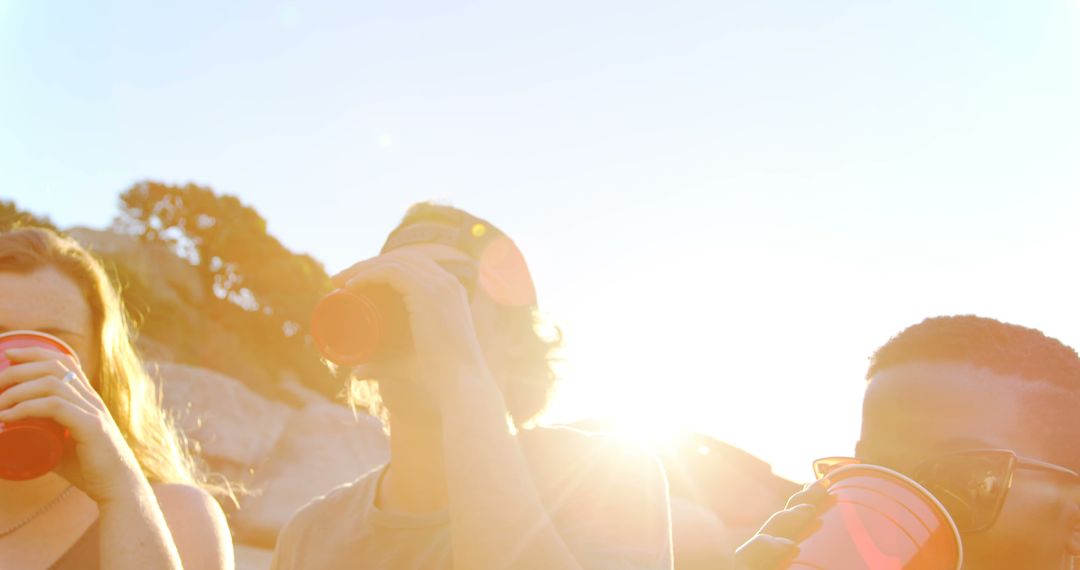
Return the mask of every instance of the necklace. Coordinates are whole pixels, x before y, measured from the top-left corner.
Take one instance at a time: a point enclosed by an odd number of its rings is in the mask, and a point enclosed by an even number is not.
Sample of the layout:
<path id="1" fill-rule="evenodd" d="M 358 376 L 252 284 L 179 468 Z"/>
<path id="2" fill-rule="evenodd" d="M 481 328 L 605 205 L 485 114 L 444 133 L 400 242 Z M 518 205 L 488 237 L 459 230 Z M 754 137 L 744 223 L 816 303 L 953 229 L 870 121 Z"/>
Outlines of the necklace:
<path id="1" fill-rule="evenodd" d="M 73 485 L 70 485 L 44 505 L 19 522 L 3 530 L 0 530 L 0 539 L 15 532 L 29 523 L 53 507 L 69 494 L 74 487 Z"/>

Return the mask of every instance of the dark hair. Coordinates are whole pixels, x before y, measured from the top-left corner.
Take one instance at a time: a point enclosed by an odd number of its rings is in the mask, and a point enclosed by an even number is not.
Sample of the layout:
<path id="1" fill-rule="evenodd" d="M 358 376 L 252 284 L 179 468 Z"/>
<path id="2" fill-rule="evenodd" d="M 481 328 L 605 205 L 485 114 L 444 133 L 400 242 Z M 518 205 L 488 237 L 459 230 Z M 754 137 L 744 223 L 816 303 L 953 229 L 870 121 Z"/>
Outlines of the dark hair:
<path id="1" fill-rule="evenodd" d="M 872 357 L 867 373 L 868 380 L 884 369 L 914 362 L 962 362 L 1027 381 L 1021 405 L 1024 422 L 1046 446 L 1053 459 L 1073 468 L 1080 467 L 1080 415 L 1076 407 L 1080 402 L 1080 358 L 1075 350 L 1038 330 L 983 317 L 965 315 L 929 318 L 904 330 L 878 349 Z"/>
<path id="2" fill-rule="evenodd" d="M 531 279 L 521 257 L 520 262 L 526 284 L 528 302 L 498 305 L 500 328 L 514 348 L 513 354 L 502 354 L 506 367 L 502 372 L 505 398 L 508 410 L 515 424 L 520 428 L 533 420 L 546 408 L 558 377 L 553 367 L 555 353 L 562 342 L 561 332 L 554 326 L 547 326 L 537 312 Z M 428 202 L 422 202 L 412 205 L 388 239 L 384 252 L 400 229 L 420 223 L 436 223 L 456 227 L 463 240 L 453 245 L 475 259 L 481 257 L 485 245 L 501 238 L 504 243 L 511 243 L 508 236 L 492 224 L 454 207 Z M 367 382 L 354 383 L 350 390 L 351 400 L 375 414 L 385 417 L 375 384 Z"/>
<path id="3" fill-rule="evenodd" d="M 1029 380 L 1042 381 L 1070 390 L 1080 390 L 1080 360 L 1075 350 L 1037 330 L 978 316 L 965 315 L 933 317 L 907 328 L 878 349 L 872 357 L 867 374 L 867 380 L 882 369 L 916 361 L 962 361 L 1006 375 L 1015 375 Z"/>

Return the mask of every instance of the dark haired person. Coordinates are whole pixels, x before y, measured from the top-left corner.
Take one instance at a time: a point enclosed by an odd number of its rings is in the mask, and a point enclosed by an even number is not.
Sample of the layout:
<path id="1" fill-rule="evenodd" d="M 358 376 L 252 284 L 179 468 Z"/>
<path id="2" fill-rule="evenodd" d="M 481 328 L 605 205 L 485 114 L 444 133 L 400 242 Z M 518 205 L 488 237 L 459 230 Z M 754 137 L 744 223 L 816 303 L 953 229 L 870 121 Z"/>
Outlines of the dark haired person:
<path id="1" fill-rule="evenodd" d="M 972 316 L 930 318 L 903 331 L 875 352 L 868 372 L 861 435 L 856 447 L 857 461 L 885 466 L 907 474 L 931 490 L 948 509 L 961 530 L 965 570 L 1057 570 L 1073 568 L 1073 558 L 1080 555 L 1080 403 L 1080 359 L 1074 350 L 1034 329 Z M 825 484 L 818 482 L 792 497 L 788 509 L 773 516 L 756 536 L 739 550 L 737 558 L 743 569 L 772 568 L 795 550 L 791 540 L 815 518 L 815 506 L 825 494 Z"/>
<path id="2" fill-rule="evenodd" d="M 372 284 L 387 284 L 401 294 L 408 309 L 414 347 L 405 357 L 378 360 L 357 373 L 378 380 L 377 392 L 389 418 L 391 462 L 317 499 L 296 514 L 280 535 L 273 565 L 276 569 L 399 568 L 583 568 L 670 569 L 672 564 L 668 499 L 663 472 L 654 458 L 605 438 L 573 430 L 525 426 L 544 408 L 554 381 L 548 355 L 557 343 L 538 336 L 535 325 L 535 293 L 524 259 L 512 241 L 495 227 L 458 209 L 428 204 L 415 205 L 388 238 L 380 255 L 356 264 L 334 278 L 337 286 L 359 289 Z"/>

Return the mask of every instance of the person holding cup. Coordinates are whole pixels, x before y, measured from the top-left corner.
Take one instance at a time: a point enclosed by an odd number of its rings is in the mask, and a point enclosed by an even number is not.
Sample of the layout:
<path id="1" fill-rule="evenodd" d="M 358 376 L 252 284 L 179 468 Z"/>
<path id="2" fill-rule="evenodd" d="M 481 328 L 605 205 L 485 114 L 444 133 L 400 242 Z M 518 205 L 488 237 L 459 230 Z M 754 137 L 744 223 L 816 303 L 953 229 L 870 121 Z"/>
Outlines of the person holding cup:
<path id="1" fill-rule="evenodd" d="M 1074 559 L 1080 556 L 1080 395 L 1080 361 L 1075 350 L 1033 329 L 973 316 L 930 318 L 901 332 L 874 353 L 868 373 L 861 434 L 854 458 L 830 457 L 814 463 L 819 480 L 791 498 L 787 509 L 770 517 L 758 534 L 739 549 L 735 559 L 742 570 L 788 568 L 800 555 L 800 542 L 821 532 L 819 519 L 836 501 L 832 490 L 838 477 L 861 465 L 880 466 L 905 475 L 938 499 L 959 532 L 964 570 L 1058 570 L 1074 568 Z M 819 567 L 831 570 L 835 560 L 824 559 Z"/>
<path id="2" fill-rule="evenodd" d="M 558 340 L 537 334 L 534 286 L 519 250 L 509 238 L 491 224 L 455 208 L 425 203 L 413 206 L 387 240 L 380 255 L 353 265 L 332 279 L 338 287 L 314 313 L 311 332 L 327 357 L 355 368 L 358 377 L 376 379 L 378 396 L 388 414 L 391 462 L 311 502 L 293 517 L 280 534 L 272 567 L 278 570 L 312 570 L 345 568 L 504 569 L 520 568 L 671 569 L 672 555 L 667 488 L 662 469 L 654 457 L 611 439 L 567 428 L 533 427 L 528 424 L 545 406 L 555 378 L 549 357 Z"/>
<path id="3" fill-rule="evenodd" d="M 25 228 L 0 233 L 0 334 L 0 440 L 0 472 L 8 479 L 0 479 L 0 568 L 63 569 L 232 568 L 230 536 L 222 511 L 200 482 L 187 451 L 157 402 L 155 389 L 135 353 L 120 301 L 99 262 L 75 241 L 45 229 Z M 46 446 L 52 437 L 61 444 L 61 453 L 28 461 L 17 450 L 34 451 L 31 440 Z"/>

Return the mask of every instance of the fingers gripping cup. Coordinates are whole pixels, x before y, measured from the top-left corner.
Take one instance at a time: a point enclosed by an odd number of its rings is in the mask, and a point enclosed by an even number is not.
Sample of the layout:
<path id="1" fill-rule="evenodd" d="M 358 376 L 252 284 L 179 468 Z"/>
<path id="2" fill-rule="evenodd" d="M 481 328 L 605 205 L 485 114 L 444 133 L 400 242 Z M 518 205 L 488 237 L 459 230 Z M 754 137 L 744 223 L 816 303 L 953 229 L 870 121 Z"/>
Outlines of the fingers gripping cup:
<path id="1" fill-rule="evenodd" d="M 354 366 L 368 363 L 376 359 L 393 359 L 407 353 L 413 344 L 408 313 L 401 295 L 387 285 L 369 284 L 357 289 L 337 289 L 326 295 L 316 304 L 311 317 L 311 334 L 317 349 L 329 360 L 343 366 Z M 477 269 L 473 262 L 444 261 L 438 262 L 442 268 L 456 277 L 470 295 L 475 286 Z"/>
<path id="2" fill-rule="evenodd" d="M 26 480 L 40 477 L 50 471 L 60 462 L 69 433 L 64 427 L 52 420 L 39 418 L 30 418 L 0 425 L 0 479 L 13 480 Z M 43 348 L 75 356 L 74 350 L 62 340 L 50 335 L 34 331 L 12 331 L 0 335 L 0 373 L 12 364 L 4 355 L 4 351 L 19 348 Z"/>
<path id="3" fill-rule="evenodd" d="M 931 493 L 914 481 L 899 473 L 879 466 L 859 464 L 840 468 L 829 473 L 830 486 L 827 499 L 815 525 L 798 544 L 798 554 L 784 568 L 789 570 L 960 570 L 962 563 L 962 547 L 957 527 L 944 508 Z"/>
<path id="4" fill-rule="evenodd" d="M 450 247 L 465 255 L 466 259 L 437 259 L 438 265 L 458 279 L 470 298 L 476 290 L 481 290 L 499 306 L 530 307 L 536 304 L 536 294 L 524 257 L 512 241 L 492 225 L 463 211 L 447 207 L 420 204 L 413 207 L 405 219 L 388 237 L 381 250 L 382 255 L 410 245 L 436 244 Z M 412 343 L 408 312 L 401 296 L 388 286 L 372 284 L 356 288 L 334 290 L 319 301 L 312 314 L 310 331 L 317 349 L 328 359 L 340 365 L 355 366 L 377 359 L 393 359 L 409 351 Z"/>

